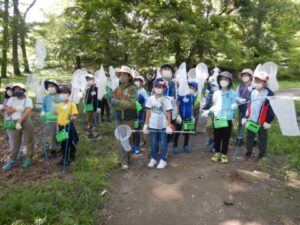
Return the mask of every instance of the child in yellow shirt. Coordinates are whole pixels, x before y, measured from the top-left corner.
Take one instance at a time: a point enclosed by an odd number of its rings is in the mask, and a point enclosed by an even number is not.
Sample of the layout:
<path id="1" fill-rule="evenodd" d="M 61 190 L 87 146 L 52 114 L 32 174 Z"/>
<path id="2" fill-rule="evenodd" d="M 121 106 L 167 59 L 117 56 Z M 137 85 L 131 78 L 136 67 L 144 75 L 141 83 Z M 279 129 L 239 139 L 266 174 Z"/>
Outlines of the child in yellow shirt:
<path id="1" fill-rule="evenodd" d="M 73 121 L 77 120 L 78 112 L 76 105 L 76 104 L 72 103 L 69 98 L 71 93 L 71 92 L 70 88 L 64 86 L 60 88 L 60 98 L 63 102 L 59 104 L 56 109 L 56 113 L 58 116 L 57 124 L 58 122 L 59 131 L 65 130 L 68 134 L 69 138 L 68 139 L 61 142 L 61 148 L 63 153 L 63 157 L 61 162 L 58 164 L 66 166 L 67 165 L 71 162 L 75 160 L 76 152 L 76 145 L 79 140 L 77 132 L 74 124 Z"/>

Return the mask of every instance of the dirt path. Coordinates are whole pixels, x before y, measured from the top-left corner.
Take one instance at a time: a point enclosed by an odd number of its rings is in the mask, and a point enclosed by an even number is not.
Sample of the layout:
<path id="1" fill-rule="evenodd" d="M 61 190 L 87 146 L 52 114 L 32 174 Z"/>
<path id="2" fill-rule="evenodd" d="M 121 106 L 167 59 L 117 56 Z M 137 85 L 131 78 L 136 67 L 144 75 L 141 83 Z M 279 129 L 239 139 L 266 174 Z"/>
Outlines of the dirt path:
<path id="1" fill-rule="evenodd" d="M 203 155 L 200 150 L 207 147 L 199 142 L 205 138 L 199 135 L 191 141 L 195 143 L 191 154 L 180 153 L 176 156 L 169 154 L 169 165 L 165 170 L 150 169 L 146 167 L 148 160 L 148 152 L 144 149 L 143 154 L 134 158 L 130 170 L 116 173 L 110 175 L 112 197 L 103 210 L 103 220 L 100 224 L 119 225 L 178 225 L 271 225 L 289 225 L 300 224 L 300 192 L 294 188 L 282 183 L 265 173 L 254 171 L 258 169 L 258 164 L 251 162 L 244 162 L 241 156 L 245 153 L 241 151 L 237 160 L 226 165 L 210 162 L 211 153 L 207 152 Z"/>

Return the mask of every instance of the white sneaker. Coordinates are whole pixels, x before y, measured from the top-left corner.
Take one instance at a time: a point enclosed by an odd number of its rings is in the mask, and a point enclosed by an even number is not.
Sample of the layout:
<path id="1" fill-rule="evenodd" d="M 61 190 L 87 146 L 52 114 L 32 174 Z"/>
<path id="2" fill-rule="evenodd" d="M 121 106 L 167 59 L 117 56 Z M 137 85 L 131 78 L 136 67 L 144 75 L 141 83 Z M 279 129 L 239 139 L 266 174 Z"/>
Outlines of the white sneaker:
<path id="1" fill-rule="evenodd" d="M 159 165 L 158 163 L 157 169 L 163 169 L 167 166 L 167 162 L 166 161 L 161 159 L 159 162 Z"/>
<path id="2" fill-rule="evenodd" d="M 151 159 L 149 163 L 148 162 L 148 167 L 151 168 L 153 168 L 156 164 L 157 166 L 157 160 L 156 160 L 152 158 Z"/>

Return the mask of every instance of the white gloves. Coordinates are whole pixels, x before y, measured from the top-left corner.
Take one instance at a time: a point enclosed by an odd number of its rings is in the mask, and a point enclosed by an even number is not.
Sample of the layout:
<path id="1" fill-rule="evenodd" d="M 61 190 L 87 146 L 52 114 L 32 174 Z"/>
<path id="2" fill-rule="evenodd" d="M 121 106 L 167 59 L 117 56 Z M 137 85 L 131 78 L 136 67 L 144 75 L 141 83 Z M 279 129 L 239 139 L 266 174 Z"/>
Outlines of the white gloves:
<path id="1" fill-rule="evenodd" d="M 242 104 L 246 103 L 247 99 L 241 98 L 239 100 L 240 105 L 241 104 Z"/>
<path id="2" fill-rule="evenodd" d="M 245 125 L 247 121 L 247 119 L 246 118 L 242 118 L 241 123 L 243 125 Z"/>
<path id="3" fill-rule="evenodd" d="M 40 114 L 40 117 L 44 117 L 45 116 L 45 112 L 42 111 Z"/>
<path id="4" fill-rule="evenodd" d="M 97 108 L 97 113 L 100 113 L 101 112 L 101 108 Z"/>
<path id="5" fill-rule="evenodd" d="M 210 112 L 211 111 L 208 110 L 204 111 L 201 115 L 201 117 L 206 118 L 209 116 Z"/>
<path id="6" fill-rule="evenodd" d="M 167 126 L 166 129 L 166 133 L 168 134 L 172 134 L 173 132 L 172 128 L 169 126 Z"/>
<path id="7" fill-rule="evenodd" d="M 143 132 L 144 134 L 148 134 L 149 133 L 148 126 L 146 123 L 143 127 Z"/>
<path id="8" fill-rule="evenodd" d="M 264 129 L 270 129 L 271 128 L 271 124 L 270 124 L 266 122 L 263 124 Z"/>
<path id="9" fill-rule="evenodd" d="M 3 104 L 0 104 L 0 111 L 2 111 L 4 107 Z"/>
<path id="10" fill-rule="evenodd" d="M 176 118 L 176 122 L 177 124 L 181 124 L 182 123 L 182 119 L 180 115 L 177 115 Z"/>
<path id="11" fill-rule="evenodd" d="M 22 106 L 14 106 L 13 108 L 18 112 L 22 112 L 26 109 Z"/>
<path id="12" fill-rule="evenodd" d="M 231 105 L 231 110 L 237 110 L 238 109 L 238 105 L 235 103 Z"/>
<path id="13" fill-rule="evenodd" d="M 22 128 L 21 123 L 17 122 L 16 124 L 16 128 L 17 130 L 21 130 Z"/>

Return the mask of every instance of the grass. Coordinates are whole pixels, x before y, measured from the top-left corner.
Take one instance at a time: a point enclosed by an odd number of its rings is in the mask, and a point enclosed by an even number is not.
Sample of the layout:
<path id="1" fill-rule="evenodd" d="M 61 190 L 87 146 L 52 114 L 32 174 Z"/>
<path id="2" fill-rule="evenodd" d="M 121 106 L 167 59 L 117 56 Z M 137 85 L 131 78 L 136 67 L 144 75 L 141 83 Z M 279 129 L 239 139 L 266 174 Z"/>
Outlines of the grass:
<path id="1" fill-rule="evenodd" d="M 300 81 L 280 81 L 279 84 L 280 89 L 284 89 L 295 88 L 300 88 Z"/>
<path id="2" fill-rule="evenodd" d="M 5 187 L 0 187 L 0 224 L 52 224 L 66 225 L 73 224 L 97 224 L 101 216 L 101 208 L 106 196 L 100 195 L 104 189 L 108 188 L 107 177 L 108 172 L 118 167 L 118 144 L 112 141 L 113 133 L 113 124 L 106 124 L 102 129 L 102 135 L 94 142 L 89 141 L 82 129 L 84 125 L 85 121 L 78 121 L 78 129 L 80 134 L 80 140 L 79 144 L 76 164 L 71 166 L 60 178 L 53 178 L 43 181 L 38 181 L 27 184 L 21 184 Z"/>

